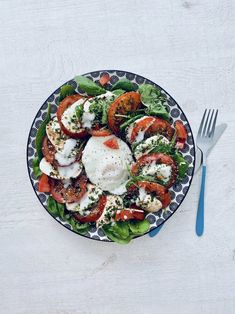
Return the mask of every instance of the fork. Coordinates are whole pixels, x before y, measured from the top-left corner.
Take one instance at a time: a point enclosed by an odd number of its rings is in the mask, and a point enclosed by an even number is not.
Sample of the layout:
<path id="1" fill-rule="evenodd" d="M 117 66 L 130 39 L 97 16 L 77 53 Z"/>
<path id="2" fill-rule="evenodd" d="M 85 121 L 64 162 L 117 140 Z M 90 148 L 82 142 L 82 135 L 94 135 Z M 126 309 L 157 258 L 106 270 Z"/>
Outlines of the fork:
<path id="1" fill-rule="evenodd" d="M 197 211 L 196 226 L 196 233 L 199 237 L 203 234 L 204 228 L 204 197 L 205 191 L 206 169 L 206 161 L 209 150 L 212 144 L 216 125 L 217 116 L 218 114 L 218 110 L 214 110 L 209 109 L 209 110 L 205 109 L 198 132 L 196 142 L 197 140 L 197 147 L 202 150 L 203 156 L 202 173 L 200 193 L 198 207 Z"/>

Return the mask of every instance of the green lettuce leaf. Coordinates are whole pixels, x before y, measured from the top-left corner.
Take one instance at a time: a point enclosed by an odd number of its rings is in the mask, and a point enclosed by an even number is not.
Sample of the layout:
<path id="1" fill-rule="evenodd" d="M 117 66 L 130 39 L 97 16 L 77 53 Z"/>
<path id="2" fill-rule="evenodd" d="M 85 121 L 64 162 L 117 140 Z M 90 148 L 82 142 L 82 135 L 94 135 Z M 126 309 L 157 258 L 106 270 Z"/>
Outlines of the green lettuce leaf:
<path id="1" fill-rule="evenodd" d="M 146 114 L 151 115 L 158 116 L 164 119 L 169 120 L 170 116 L 167 110 L 165 105 L 166 103 L 166 96 L 162 94 L 160 89 L 150 84 L 144 84 L 139 87 L 139 91 L 141 95 L 141 101 L 146 107 Z"/>
<path id="2" fill-rule="evenodd" d="M 37 155 L 39 162 L 40 162 L 43 157 L 42 148 L 42 143 L 44 138 L 46 134 L 46 126 L 50 120 L 51 118 L 51 104 L 49 104 L 48 107 L 47 114 L 45 119 L 41 124 L 37 132 L 35 142 L 36 149 Z"/>

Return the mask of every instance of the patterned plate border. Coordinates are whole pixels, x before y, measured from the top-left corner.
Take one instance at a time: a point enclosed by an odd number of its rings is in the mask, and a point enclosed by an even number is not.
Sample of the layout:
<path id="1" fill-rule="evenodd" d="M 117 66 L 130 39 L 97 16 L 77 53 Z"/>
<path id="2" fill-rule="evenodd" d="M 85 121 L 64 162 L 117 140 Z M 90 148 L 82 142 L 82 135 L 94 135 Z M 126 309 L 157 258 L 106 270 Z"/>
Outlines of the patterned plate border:
<path id="1" fill-rule="evenodd" d="M 188 133 L 188 138 L 185 147 L 182 151 L 183 155 L 190 164 L 186 177 L 179 183 L 176 183 L 170 190 L 172 201 L 170 205 L 167 208 L 156 213 L 151 213 L 146 216 L 151 225 L 150 230 L 153 230 L 169 219 L 176 211 L 186 196 L 190 187 L 194 173 L 195 165 L 195 143 L 190 125 L 183 111 L 171 95 L 168 93 L 161 87 L 152 81 L 144 77 L 127 71 L 117 70 L 99 70 L 96 71 L 85 73 L 84 76 L 88 77 L 94 81 L 98 81 L 102 74 L 107 73 L 111 76 L 110 83 L 108 87 L 109 89 L 118 79 L 126 78 L 130 80 L 138 86 L 144 83 L 151 84 L 160 88 L 163 93 L 167 96 L 168 107 L 171 116 L 172 122 L 179 119 L 184 123 Z M 59 93 L 62 86 L 69 83 L 75 87 L 77 92 L 81 93 L 75 81 L 72 79 L 61 86 L 51 94 L 39 109 L 32 123 L 28 137 L 26 152 L 27 166 L 28 172 L 33 189 L 43 207 L 47 210 L 46 202 L 47 202 L 48 195 L 44 193 L 39 193 L 37 190 L 37 180 L 33 174 L 32 163 L 36 151 L 35 148 L 35 138 L 37 130 L 45 117 L 48 105 L 50 102 L 52 105 L 52 114 L 55 115 L 59 101 Z M 80 235 L 87 238 L 101 241 L 112 242 L 104 234 L 101 228 L 93 228 L 85 235 Z M 77 234 L 79 234 L 72 229 L 72 226 L 58 217 L 55 217 L 50 214 L 56 221 L 71 231 Z M 142 237 L 140 236 L 136 236 L 135 238 Z"/>

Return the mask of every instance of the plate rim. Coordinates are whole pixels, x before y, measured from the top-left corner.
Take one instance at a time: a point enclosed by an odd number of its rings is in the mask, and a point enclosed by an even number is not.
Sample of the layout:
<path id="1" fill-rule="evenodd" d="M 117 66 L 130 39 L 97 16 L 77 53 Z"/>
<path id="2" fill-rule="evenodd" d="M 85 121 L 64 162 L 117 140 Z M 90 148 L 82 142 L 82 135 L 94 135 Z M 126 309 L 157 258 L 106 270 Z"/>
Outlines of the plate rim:
<path id="1" fill-rule="evenodd" d="M 132 240 L 143 237 L 161 226 L 166 223 L 168 219 L 172 217 L 179 208 L 185 199 L 191 187 L 191 186 L 195 171 L 196 156 L 195 151 L 195 142 L 194 137 L 191 126 L 188 119 L 183 110 L 176 100 L 163 88 L 158 84 L 147 78 L 141 75 L 128 71 L 124 70 L 110 69 L 104 69 L 100 70 L 96 70 L 88 72 L 80 75 L 84 76 L 89 75 L 92 73 L 96 72 L 100 73 L 105 72 L 124 72 L 125 74 L 129 74 L 140 77 L 150 82 L 154 85 L 156 85 L 170 97 L 177 105 L 181 111 L 183 113 L 189 128 L 191 134 L 194 151 L 194 155 L 192 171 L 191 177 L 188 183 L 188 188 L 178 207 L 164 220 L 158 225 L 154 227 L 145 233 L 144 234 L 135 236 Z M 47 98 L 40 107 L 35 115 L 30 127 L 27 139 L 26 152 L 26 158 L 27 170 L 32 187 L 37 198 L 40 203 L 46 211 L 54 220 L 68 230 L 72 232 L 89 240 L 93 240 L 101 242 L 114 243 L 114 241 L 105 239 L 102 240 L 97 238 L 88 237 L 85 235 L 78 233 L 73 230 L 69 228 L 59 220 L 58 220 L 48 211 L 46 207 L 41 201 L 39 197 L 33 184 L 32 179 L 30 173 L 30 169 L 28 161 L 28 150 L 30 138 L 30 133 L 38 114 L 41 110 L 43 105 L 47 102 L 52 95 L 63 86 L 74 79 L 74 76 L 73 78 L 65 82 L 53 91 Z"/>

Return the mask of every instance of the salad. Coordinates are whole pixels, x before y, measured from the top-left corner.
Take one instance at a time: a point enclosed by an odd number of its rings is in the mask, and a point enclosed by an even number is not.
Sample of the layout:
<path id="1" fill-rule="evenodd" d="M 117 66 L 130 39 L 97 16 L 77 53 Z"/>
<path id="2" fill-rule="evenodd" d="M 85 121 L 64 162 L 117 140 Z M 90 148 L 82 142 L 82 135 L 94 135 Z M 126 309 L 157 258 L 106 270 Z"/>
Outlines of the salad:
<path id="1" fill-rule="evenodd" d="M 150 224 L 147 218 L 149 213 L 153 213 L 168 207 L 171 202 L 170 187 L 185 176 L 189 165 L 180 152 L 184 147 L 187 137 L 187 131 L 180 119 L 173 124 L 169 112 L 166 95 L 162 93 L 160 89 L 150 84 L 144 84 L 139 87 L 127 79 L 120 79 L 112 87 L 109 83 L 110 78 L 109 74 L 104 74 L 97 83 L 83 76 L 74 77 L 80 90 L 79 94 L 72 85 L 67 84 L 61 87 L 60 91 L 58 108 L 55 114 L 51 114 L 51 104 L 48 105 L 47 115 L 37 131 L 35 143 L 36 147 L 36 155 L 33 161 L 33 168 L 34 176 L 38 179 L 37 192 L 48 193 L 47 209 L 54 217 L 58 217 L 72 226 L 73 231 L 82 234 L 87 234 L 91 228 L 101 228 L 106 236 L 113 241 L 125 244 L 135 237 L 149 232 Z"/>

